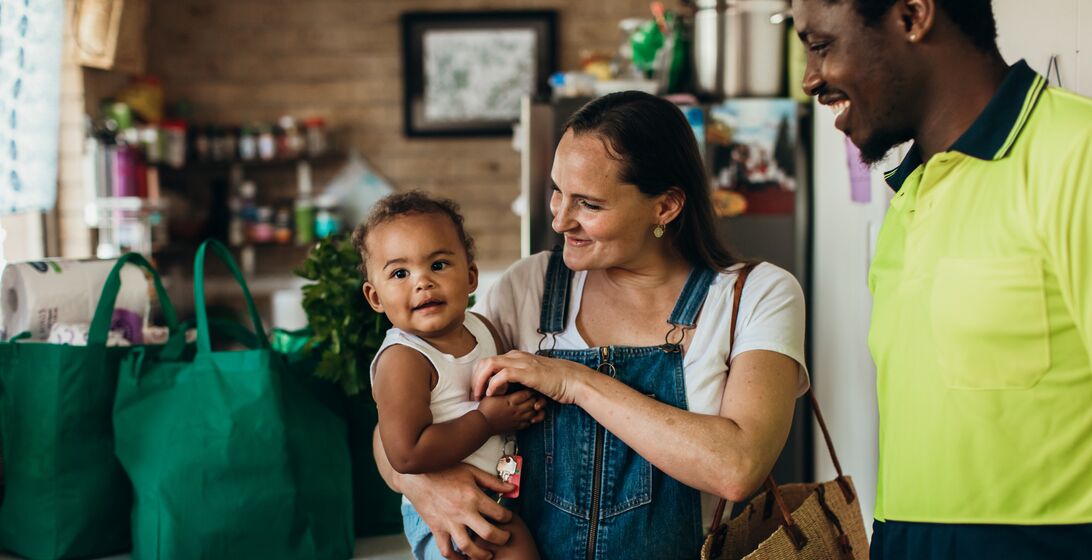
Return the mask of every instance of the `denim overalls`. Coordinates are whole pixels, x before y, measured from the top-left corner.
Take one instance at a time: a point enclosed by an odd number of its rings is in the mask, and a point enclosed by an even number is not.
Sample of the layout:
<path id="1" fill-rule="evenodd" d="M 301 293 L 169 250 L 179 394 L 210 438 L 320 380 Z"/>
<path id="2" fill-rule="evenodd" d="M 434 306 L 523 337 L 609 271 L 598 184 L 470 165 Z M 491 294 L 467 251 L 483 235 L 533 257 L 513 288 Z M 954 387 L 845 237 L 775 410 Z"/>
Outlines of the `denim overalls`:
<path id="1" fill-rule="evenodd" d="M 576 406 L 549 403 L 543 423 L 520 432 L 519 445 L 525 460 L 521 486 L 521 515 L 531 529 L 543 559 L 643 559 L 698 558 L 702 540 L 701 493 L 665 475 Z M 685 330 L 693 327 L 715 273 L 707 268 L 692 271 L 668 321 L 671 325 L 663 345 L 647 347 L 609 346 L 579 350 L 539 349 L 540 355 L 574 361 L 613 377 L 634 389 L 657 400 L 682 409 L 688 409 L 680 344 Z M 552 253 L 546 277 L 540 321 L 543 344 L 565 329 L 573 272 L 564 265 L 560 249 Z"/>

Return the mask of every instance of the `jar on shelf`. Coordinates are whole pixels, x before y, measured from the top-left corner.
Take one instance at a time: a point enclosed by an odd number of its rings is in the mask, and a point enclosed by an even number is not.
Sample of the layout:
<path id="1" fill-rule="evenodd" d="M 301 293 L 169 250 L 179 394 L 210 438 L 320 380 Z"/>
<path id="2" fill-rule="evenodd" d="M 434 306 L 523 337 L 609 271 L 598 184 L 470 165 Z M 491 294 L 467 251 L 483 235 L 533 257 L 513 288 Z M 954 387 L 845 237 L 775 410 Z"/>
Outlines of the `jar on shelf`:
<path id="1" fill-rule="evenodd" d="M 313 157 L 321 156 L 327 149 L 327 141 L 326 124 L 324 119 L 320 117 L 311 117 L 304 121 L 306 144 L 306 152 L 308 156 Z"/>
<path id="2" fill-rule="evenodd" d="M 277 153 L 278 157 L 289 159 L 295 158 L 301 155 L 304 144 L 304 139 L 300 132 L 293 117 L 289 116 L 284 116 L 279 119 L 278 124 L 281 133 L 278 138 Z"/>
<path id="3" fill-rule="evenodd" d="M 243 126 L 240 131 L 238 143 L 238 148 L 239 158 L 244 161 L 252 161 L 258 158 L 258 139 L 255 128 L 248 126 Z"/>
<path id="4" fill-rule="evenodd" d="M 165 121 L 162 126 L 163 146 L 163 159 L 166 164 L 174 168 L 180 168 L 184 166 L 186 159 L 186 126 L 183 121 L 174 120 L 170 121 Z"/>
<path id="5" fill-rule="evenodd" d="M 250 225 L 248 238 L 251 242 L 257 244 L 271 243 L 274 239 L 273 212 L 272 208 L 268 206 L 261 206 L 256 209 L 256 220 Z"/>
<path id="6" fill-rule="evenodd" d="M 154 165 L 160 163 L 164 160 L 164 136 L 161 129 L 155 125 L 147 125 L 140 130 L 140 143 L 145 155 L 145 161 L 150 165 Z"/>
<path id="7" fill-rule="evenodd" d="M 292 208 L 286 205 L 281 205 L 276 210 L 273 221 L 274 229 L 274 241 L 279 244 L 290 244 L 293 240 L 292 217 Z"/>
<path id="8" fill-rule="evenodd" d="M 262 125 L 259 129 L 257 138 L 258 150 L 258 155 L 261 160 L 273 160 L 277 155 L 277 146 L 274 134 L 273 129 L 270 125 Z"/>

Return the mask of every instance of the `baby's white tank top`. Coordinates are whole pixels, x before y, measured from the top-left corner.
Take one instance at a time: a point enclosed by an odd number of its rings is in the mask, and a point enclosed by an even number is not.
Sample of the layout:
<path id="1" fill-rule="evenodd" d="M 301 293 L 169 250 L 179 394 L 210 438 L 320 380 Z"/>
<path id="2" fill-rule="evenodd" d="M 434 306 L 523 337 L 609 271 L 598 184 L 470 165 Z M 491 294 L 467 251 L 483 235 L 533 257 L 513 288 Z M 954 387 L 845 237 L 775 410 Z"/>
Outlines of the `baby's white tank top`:
<path id="1" fill-rule="evenodd" d="M 373 386 L 376 374 L 376 364 L 381 353 L 391 345 L 400 344 L 415 349 L 426 357 L 437 371 L 437 383 L 431 394 L 430 407 L 434 423 L 440 423 L 457 418 L 477 408 L 479 403 L 470 398 L 473 369 L 478 360 L 498 354 L 490 329 L 474 313 L 466 312 L 463 324 L 477 341 L 476 345 L 468 354 L 458 357 L 443 353 L 421 338 L 393 327 L 387 331 L 386 336 L 371 365 L 370 376 Z M 495 434 L 463 461 L 490 473 L 495 473 L 498 461 L 504 452 L 504 437 Z"/>

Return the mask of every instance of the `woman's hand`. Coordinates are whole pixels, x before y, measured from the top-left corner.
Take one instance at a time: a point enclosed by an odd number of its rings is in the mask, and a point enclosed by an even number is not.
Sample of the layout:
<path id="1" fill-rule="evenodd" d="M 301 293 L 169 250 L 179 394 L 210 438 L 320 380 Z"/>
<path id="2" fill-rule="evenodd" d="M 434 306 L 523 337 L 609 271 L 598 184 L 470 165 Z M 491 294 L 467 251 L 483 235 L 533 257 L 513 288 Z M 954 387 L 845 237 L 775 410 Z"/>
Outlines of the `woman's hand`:
<path id="1" fill-rule="evenodd" d="M 513 514 L 483 493 L 482 488 L 498 492 L 510 492 L 514 487 L 475 467 L 461 463 L 449 469 L 433 473 L 417 475 L 404 475 L 399 478 L 399 487 L 431 530 L 437 547 L 443 556 L 450 559 L 467 557 L 476 560 L 492 558 L 492 553 L 474 543 L 467 531 L 472 531 L 484 540 L 497 545 L 502 545 L 508 541 L 511 534 L 495 526 L 492 522 L 508 522 Z M 459 554 L 451 545 L 452 539 L 464 555 Z"/>
<path id="2" fill-rule="evenodd" d="M 554 359 L 514 350 L 505 354 L 483 359 L 476 366 L 472 382 L 472 396 L 476 399 L 505 393 L 510 385 L 519 384 L 537 391 L 546 397 L 563 404 L 572 404 L 576 402 L 585 376 L 596 374 L 593 370 L 579 364 L 565 360 Z"/>

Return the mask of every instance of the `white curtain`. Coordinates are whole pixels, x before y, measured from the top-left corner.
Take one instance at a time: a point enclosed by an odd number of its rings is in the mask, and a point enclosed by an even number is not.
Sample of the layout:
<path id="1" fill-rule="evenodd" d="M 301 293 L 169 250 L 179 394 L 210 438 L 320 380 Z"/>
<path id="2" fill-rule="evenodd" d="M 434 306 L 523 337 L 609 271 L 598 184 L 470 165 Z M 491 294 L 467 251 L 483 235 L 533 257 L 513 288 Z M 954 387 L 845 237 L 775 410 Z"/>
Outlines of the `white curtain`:
<path id="1" fill-rule="evenodd" d="M 61 55 L 65 12 L 63 0 L 0 0 L 0 214 L 30 211 L 48 211 L 55 205 L 58 168 Z"/>

